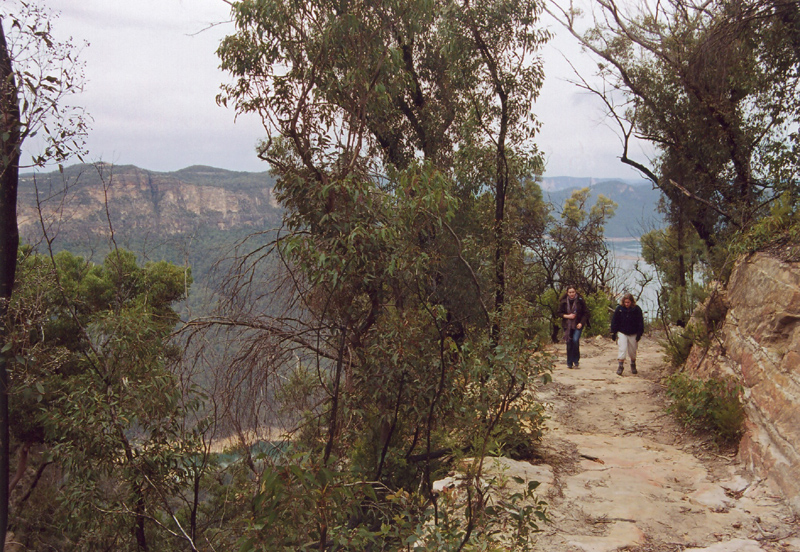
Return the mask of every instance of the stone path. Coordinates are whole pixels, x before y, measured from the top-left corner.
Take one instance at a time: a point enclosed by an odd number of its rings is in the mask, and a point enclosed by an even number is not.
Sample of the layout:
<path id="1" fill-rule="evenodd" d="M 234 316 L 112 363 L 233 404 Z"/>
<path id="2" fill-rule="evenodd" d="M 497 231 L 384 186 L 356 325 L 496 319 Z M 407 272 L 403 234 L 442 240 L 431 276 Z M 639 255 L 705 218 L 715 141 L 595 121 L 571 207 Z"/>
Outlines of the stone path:
<path id="1" fill-rule="evenodd" d="M 539 495 L 548 502 L 551 521 L 538 538 L 538 549 L 553 552 L 667 551 L 698 550 L 718 552 L 800 551 L 800 521 L 794 517 L 768 481 L 758 480 L 738 462 L 733 452 L 719 451 L 709 442 L 684 431 L 664 412 L 663 376 L 667 373 L 659 346 L 650 338 L 641 340 L 638 377 L 630 374 L 627 364 L 623 377 L 616 376 L 615 344 L 605 338 L 583 339 L 580 370 L 566 370 L 562 346 L 557 349 L 561 359 L 551 384 L 541 388 L 539 398 L 548 404 L 551 418 L 536 465 L 514 463 L 513 469 L 525 471 L 524 475 L 542 482 Z"/>

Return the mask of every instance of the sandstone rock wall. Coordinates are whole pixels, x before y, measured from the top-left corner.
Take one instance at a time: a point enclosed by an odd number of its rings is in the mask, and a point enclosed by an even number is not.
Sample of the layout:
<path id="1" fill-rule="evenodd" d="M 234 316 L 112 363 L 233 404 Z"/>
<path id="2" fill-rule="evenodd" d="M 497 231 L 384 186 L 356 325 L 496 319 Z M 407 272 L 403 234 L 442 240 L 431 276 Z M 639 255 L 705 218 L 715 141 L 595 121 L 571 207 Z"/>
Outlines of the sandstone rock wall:
<path id="1" fill-rule="evenodd" d="M 165 236 L 191 232 L 201 226 L 225 230 L 239 227 L 268 228 L 280 220 L 279 210 L 272 194 L 271 185 L 252 186 L 239 190 L 234 186 L 217 186 L 184 181 L 173 174 L 155 173 L 135 168 L 124 168 L 105 180 L 105 185 L 88 169 L 81 178 L 73 178 L 74 184 L 64 186 L 57 180 L 54 192 L 39 193 L 49 199 L 43 203 L 44 219 L 55 221 L 67 231 L 74 233 L 79 230 L 88 235 L 104 235 L 109 231 L 106 216 L 106 199 L 111 220 L 116 227 L 131 230 L 146 230 Z M 39 218 L 32 186 L 22 186 L 19 203 L 19 226 L 23 234 L 39 226 Z"/>
<path id="2" fill-rule="evenodd" d="M 786 262 L 764 253 L 756 253 L 740 261 L 735 268 L 727 287 L 727 304 L 729 308 L 721 334 L 721 342 L 709 351 L 693 350 L 686 369 L 704 376 L 726 373 L 734 375 L 741 383 L 745 392 L 745 406 L 747 414 L 746 433 L 740 444 L 739 454 L 756 474 L 771 481 L 787 499 L 796 514 L 800 515 L 800 263 Z"/>

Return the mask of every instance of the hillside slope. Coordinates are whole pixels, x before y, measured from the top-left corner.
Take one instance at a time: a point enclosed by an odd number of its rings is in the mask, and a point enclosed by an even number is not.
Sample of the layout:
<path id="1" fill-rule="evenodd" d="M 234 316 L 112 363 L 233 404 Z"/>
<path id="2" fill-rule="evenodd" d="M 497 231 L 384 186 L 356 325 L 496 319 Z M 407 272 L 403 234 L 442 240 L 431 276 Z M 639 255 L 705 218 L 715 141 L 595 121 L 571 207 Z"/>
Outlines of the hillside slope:
<path id="1" fill-rule="evenodd" d="M 20 180 L 19 201 L 19 223 L 22 234 L 27 237 L 36 236 L 39 219 L 36 197 L 37 187 L 45 221 L 57 225 L 63 238 L 68 240 L 107 236 L 109 221 L 125 234 L 153 233 L 163 236 L 191 233 L 203 227 L 227 230 L 238 227 L 261 229 L 280 221 L 280 210 L 272 195 L 273 179 L 266 173 L 241 173 L 206 167 L 191 167 L 172 173 L 158 173 L 133 166 L 75 165 L 64 170 L 41 175 L 23 175 Z"/>
<path id="2" fill-rule="evenodd" d="M 195 166 L 168 173 L 150 171 L 133 166 L 73 165 L 62 172 L 20 176 L 19 218 L 22 235 L 27 242 L 38 242 L 40 232 L 34 183 L 38 186 L 46 221 L 58 230 L 61 246 L 92 243 L 108 237 L 108 217 L 122 240 L 137 244 L 148 234 L 151 240 L 192 234 L 198 231 L 251 231 L 274 227 L 280 223 L 281 211 L 272 194 L 274 180 L 268 172 L 256 173 L 231 171 L 205 166 Z M 645 230 L 661 226 L 661 216 L 655 211 L 661 194 L 647 185 L 636 185 L 618 180 L 600 180 L 587 178 L 557 177 L 543 180 L 544 197 L 559 211 L 565 200 L 576 188 L 591 187 L 590 204 L 601 194 L 617 202 L 618 210 L 605 229 L 608 238 L 638 237 Z"/>
<path id="3" fill-rule="evenodd" d="M 618 180 L 609 180 L 595 183 L 591 185 L 572 187 L 544 192 L 544 199 L 552 204 L 555 209 L 555 214 L 559 213 L 565 202 L 575 190 L 585 187 L 590 187 L 589 206 L 593 205 L 596 201 L 598 196 L 602 195 L 614 201 L 618 206 L 614 217 L 609 220 L 605 228 L 605 235 L 609 238 L 629 238 L 638 237 L 650 230 L 664 227 L 663 217 L 657 210 L 662 193 L 648 185 L 634 185 Z"/>

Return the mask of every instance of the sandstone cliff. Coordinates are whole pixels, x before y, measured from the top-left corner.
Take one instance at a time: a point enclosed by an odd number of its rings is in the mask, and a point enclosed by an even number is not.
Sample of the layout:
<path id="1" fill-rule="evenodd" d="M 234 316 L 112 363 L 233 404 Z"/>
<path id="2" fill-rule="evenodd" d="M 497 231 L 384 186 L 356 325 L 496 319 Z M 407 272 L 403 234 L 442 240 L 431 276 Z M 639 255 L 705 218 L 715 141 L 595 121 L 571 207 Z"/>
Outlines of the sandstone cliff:
<path id="1" fill-rule="evenodd" d="M 740 444 L 739 454 L 755 474 L 774 482 L 788 501 L 796 514 L 800 514 L 800 263 L 787 261 L 766 253 L 755 253 L 739 261 L 729 281 L 725 298 L 728 309 L 718 341 L 708 351 L 694 347 L 686 369 L 701 376 L 732 374 L 744 388 L 745 407 L 747 415 L 746 432 Z"/>
<path id="2" fill-rule="evenodd" d="M 201 227 L 222 230 L 237 228 L 265 229 L 274 225 L 280 220 L 280 210 L 272 195 L 273 182 L 268 173 L 240 173 L 207 167 L 192 167 L 171 173 L 159 173 L 128 166 L 122 167 L 79 165 L 67 169 L 63 172 L 35 176 L 45 222 L 56 224 L 60 233 L 82 238 L 108 235 L 107 209 L 116 231 L 150 233 L 161 236 L 191 233 Z M 33 175 L 27 175 L 20 178 L 19 221 L 21 233 L 28 238 L 36 233 L 39 221 Z"/>

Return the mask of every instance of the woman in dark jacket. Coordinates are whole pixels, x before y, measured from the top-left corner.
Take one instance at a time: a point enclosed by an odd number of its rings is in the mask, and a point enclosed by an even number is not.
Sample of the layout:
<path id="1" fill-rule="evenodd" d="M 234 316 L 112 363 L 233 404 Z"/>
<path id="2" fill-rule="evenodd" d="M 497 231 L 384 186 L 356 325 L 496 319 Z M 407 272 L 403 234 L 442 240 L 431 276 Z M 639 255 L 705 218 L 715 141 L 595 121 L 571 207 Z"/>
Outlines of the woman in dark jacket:
<path id="1" fill-rule="evenodd" d="M 562 320 L 562 326 L 564 333 L 564 338 L 566 343 L 567 359 L 567 368 L 579 368 L 580 352 L 579 341 L 582 330 L 588 323 L 589 313 L 583 298 L 579 296 L 575 287 L 570 286 L 567 290 L 567 292 L 562 298 L 559 304 L 558 313 Z"/>
<path id="2" fill-rule="evenodd" d="M 618 347 L 618 364 L 617 375 L 622 375 L 624 368 L 624 358 L 629 355 L 631 366 L 631 374 L 637 374 L 636 359 L 638 344 L 644 330 L 643 314 L 641 308 L 636 305 L 632 294 L 628 293 L 623 296 L 620 305 L 616 308 L 611 321 L 611 335 L 613 340 L 617 341 Z"/>

